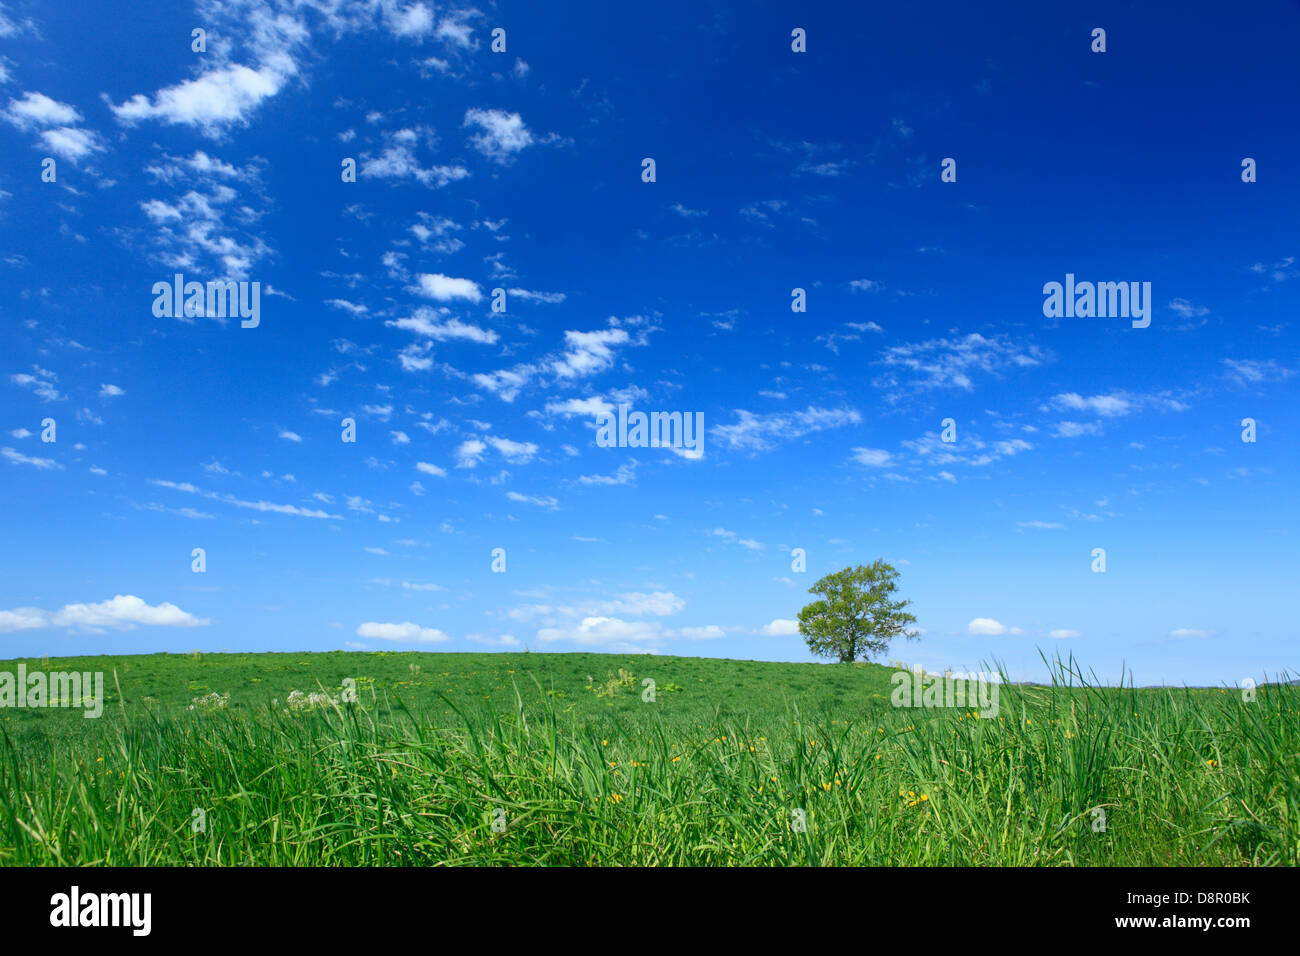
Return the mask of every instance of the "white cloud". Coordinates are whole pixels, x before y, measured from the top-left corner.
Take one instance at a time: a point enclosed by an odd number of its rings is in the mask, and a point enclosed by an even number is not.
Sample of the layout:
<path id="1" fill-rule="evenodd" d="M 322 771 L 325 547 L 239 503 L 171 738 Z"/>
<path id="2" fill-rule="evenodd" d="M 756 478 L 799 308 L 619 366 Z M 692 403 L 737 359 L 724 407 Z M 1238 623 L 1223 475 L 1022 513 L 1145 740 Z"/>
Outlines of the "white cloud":
<path id="1" fill-rule="evenodd" d="M 386 19 L 390 31 L 397 37 L 420 39 L 433 33 L 435 26 L 433 8 L 423 3 L 416 3 L 401 12 L 393 11 L 388 13 Z"/>
<path id="2" fill-rule="evenodd" d="M 106 398 L 124 395 L 125 391 L 117 385 L 109 384 L 102 384 L 99 393 L 100 397 Z"/>
<path id="3" fill-rule="evenodd" d="M 881 449 L 861 448 L 853 448 L 852 460 L 860 464 L 871 467 L 889 467 L 893 465 L 893 458 L 890 452 Z"/>
<path id="4" fill-rule="evenodd" d="M 533 366 L 521 365 L 513 369 L 499 370 L 489 373 L 476 373 L 473 377 L 476 384 L 498 395 L 503 401 L 512 402 L 519 392 L 532 378 L 536 370 Z"/>
<path id="5" fill-rule="evenodd" d="M 466 469 L 475 468 L 479 463 L 486 450 L 486 445 L 478 439 L 470 439 L 463 442 L 457 449 L 457 467 Z"/>
<path id="6" fill-rule="evenodd" d="M 974 635 L 1001 635 L 1011 633 L 1016 629 L 1009 629 L 996 620 L 989 618 L 975 618 L 968 623 L 968 633 Z"/>
<path id="7" fill-rule="evenodd" d="M 793 440 L 814 432 L 861 422 L 861 415 L 854 409 L 827 409 L 810 406 L 802 411 L 756 415 L 742 409 L 735 411 L 739 421 L 731 425 L 716 426 L 710 431 L 729 448 L 736 449 L 765 450 L 773 447 L 779 441 Z"/>
<path id="8" fill-rule="evenodd" d="M 9 447 L 0 448 L 0 455 L 14 464 L 27 464 L 42 470 L 49 469 L 60 469 L 64 467 L 51 459 L 27 456 Z"/>
<path id="9" fill-rule="evenodd" d="M 480 15 L 478 10 L 455 10 L 441 20 L 437 29 L 437 38 L 449 47 L 464 49 L 470 49 L 475 46 L 472 36 L 473 30 L 465 21 L 469 18 Z"/>
<path id="10" fill-rule="evenodd" d="M 566 640 L 585 646 L 603 646 L 611 650 L 638 653 L 646 651 L 644 643 L 659 643 L 663 637 L 662 626 L 656 622 L 626 621 L 618 618 L 602 616 L 585 617 L 575 626 L 542 628 L 537 634 L 538 641 L 549 643 Z"/>
<path id="11" fill-rule="evenodd" d="M 1082 423 L 1070 421 L 1060 421 L 1055 426 L 1055 436 L 1063 438 L 1071 438 L 1089 435 L 1099 435 L 1103 432 L 1100 422 Z"/>
<path id="12" fill-rule="evenodd" d="M 656 616 L 669 616 L 678 612 L 686 606 L 684 600 L 672 592 L 658 591 L 652 593 L 636 592 L 620 593 L 609 599 L 580 601 L 567 605 L 534 604 L 517 606 L 506 613 L 515 621 L 527 621 L 539 617 L 600 617 L 617 614 L 638 617 L 649 615 Z"/>
<path id="13" fill-rule="evenodd" d="M 413 315 L 407 318 L 385 321 L 386 326 L 401 329 L 437 341 L 442 341 L 458 339 L 491 345 L 497 342 L 498 334 L 494 331 L 463 322 L 457 318 L 451 318 L 439 321 L 435 311 L 427 307 L 417 308 Z"/>
<path id="14" fill-rule="evenodd" d="M 789 619 L 775 619 L 760 629 L 762 634 L 770 636 L 790 636 L 799 634 L 798 621 Z"/>
<path id="15" fill-rule="evenodd" d="M 209 625 L 210 619 L 199 619 L 167 602 L 152 607 L 140 598 L 132 595 L 117 595 L 111 599 L 92 604 L 69 604 L 56 611 L 47 611 L 36 608 L 26 607 L 0 612 L 0 632 L 63 627 L 74 630 L 99 631 L 108 628 L 119 630 L 132 630 L 138 625 L 177 627 L 195 627 Z"/>
<path id="16" fill-rule="evenodd" d="M 560 304 L 566 300 L 566 294 L 560 293 L 533 291 L 521 288 L 511 288 L 507 291 L 510 297 L 532 302 L 539 302 L 545 304 Z"/>
<path id="17" fill-rule="evenodd" d="M 97 134 L 90 131 L 66 127 L 43 130 L 39 137 L 46 150 L 61 158 L 75 162 L 93 153 L 105 149 L 100 144 Z"/>
<path id="18" fill-rule="evenodd" d="M 274 96 L 297 71 L 291 58 L 284 52 L 256 70 L 244 65 L 225 65 L 198 77 L 160 90 L 151 98 L 138 93 L 120 105 L 108 104 L 119 122 L 129 126 L 150 119 L 173 125 L 197 126 L 205 135 L 217 136 L 231 126 L 247 124 L 249 116 L 267 99 Z"/>
<path id="19" fill-rule="evenodd" d="M 1154 408 L 1164 411 L 1184 411 L 1187 407 L 1184 403 L 1165 394 L 1145 395 L 1119 391 L 1106 394 L 1083 396 L 1077 393 L 1064 393 L 1056 395 L 1042 409 L 1047 410 L 1052 408 L 1091 413 L 1103 418 L 1115 418 L 1124 416 L 1142 408 Z"/>
<path id="20" fill-rule="evenodd" d="M 561 356 L 553 361 L 551 367 L 557 376 L 564 379 L 586 376 L 610 367 L 613 362 L 612 346 L 626 344 L 629 340 L 629 334 L 623 329 L 612 328 L 587 332 L 569 330 L 565 332 L 566 349 Z"/>
<path id="21" fill-rule="evenodd" d="M 156 179 L 172 184 L 188 178 L 223 180 L 232 180 L 240 176 L 240 170 L 233 166 L 200 150 L 196 150 L 189 159 L 179 158 L 164 154 L 164 160 L 147 165 L 144 170 Z"/>
<path id="22" fill-rule="evenodd" d="M 509 500 L 520 503 L 528 503 L 551 510 L 556 510 L 558 507 L 558 500 L 551 496 L 530 496 L 509 490 L 506 495 Z"/>
<path id="23" fill-rule="evenodd" d="M 629 344 L 646 345 L 650 328 L 645 329 L 634 339 L 622 325 L 646 325 L 648 321 L 638 316 L 621 319 L 614 317 L 609 318 L 610 328 L 589 332 L 565 331 L 565 345 L 561 350 L 533 363 L 527 363 L 489 373 L 477 373 L 472 378 L 478 386 L 494 393 L 504 401 L 512 403 L 521 390 L 536 378 L 554 375 L 553 384 L 593 375 L 613 367 L 615 347 Z"/>
<path id="24" fill-rule="evenodd" d="M 1128 414 L 1133 408 L 1133 402 L 1122 393 L 1085 397 L 1075 393 L 1063 393 L 1054 397 L 1053 402 L 1057 407 L 1082 411 L 1089 411 L 1104 417 L 1116 417 Z"/>
<path id="25" fill-rule="evenodd" d="M 43 369 L 38 366 L 33 366 L 34 374 L 24 373 L 12 374 L 11 381 L 15 384 L 30 389 L 40 398 L 44 401 L 59 401 L 65 398 L 58 390 L 55 384 L 57 376 L 53 373 Z"/>
<path id="26" fill-rule="evenodd" d="M 510 462 L 517 464 L 528 463 L 536 454 L 539 448 L 536 444 L 529 442 L 518 442 L 503 438 L 488 436 L 485 440 Z"/>
<path id="27" fill-rule="evenodd" d="M 440 188 L 451 182 L 467 178 L 471 174 L 464 167 L 440 165 L 427 168 L 421 167 L 416 159 L 409 143 L 393 140 L 377 158 L 362 155 L 361 176 L 389 179 L 413 178 L 429 188 Z"/>
<path id="28" fill-rule="evenodd" d="M 436 583 L 424 582 L 414 582 L 407 580 L 401 582 L 402 589 L 426 592 L 441 591 L 445 589 Z M 396 542 L 408 546 L 415 544 L 412 540 L 405 542 Z"/>
<path id="29" fill-rule="evenodd" d="M 166 480 L 151 479 L 150 483 L 161 487 L 197 495 L 211 500 L 223 502 L 240 508 L 257 511 L 326 519 L 342 520 L 341 516 L 314 509 L 306 509 L 297 506 L 273 503 L 262 500 L 252 501 L 239 499 L 230 494 L 222 494 L 204 491 L 189 483 L 179 483 Z"/>
<path id="30" fill-rule="evenodd" d="M 1297 259 L 1293 256 L 1289 256 L 1270 265 L 1260 262 L 1256 263 L 1250 267 L 1251 271 L 1257 274 L 1268 274 L 1274 282 L 1281 282 L 1300 276 L 1300 271 L 1293 268 Z"/>
<path id="31" fill-rule="evenodd" d="M 1210 311 L 1208 308 L 1196 306 L 1184 298 L 1176 298 L 1168 303 L 1168 308 L 1177 313 L 1185 319 L 1201 317 L 1207 315 Z"/>
<path id="32" fill-rule="evenodd" d="M 1169 637 L 1177 639 L 1198 638 L 1207 638 L 1212 636 L 1213 632 L 1200 629 L 1178 628 L 1169 632 Z"/>
<path id="33" fill-rule="evenodd" d="M 582 399 L 572 398 L 560 401 L 549 402 L 546 406 L 546 413 L 554 415 L 560 415 L 567 418 L 578 416 L 591 419 L 593 423 L 601 416 L 615 414 L 614 406 L 604 398 L 598 397 L 589 397 Z"/>
<path id="34" fill-rule="evenodd" d="M 423 343 L 412 343 L 399 353 L 399 361 L 404 371 L 410 372 L 426 370 L 432 367 L 433 362 L 432 353 L 432 343 L 427 341 Z"/>
<path id="35" fill-rule="evenodd" d="M 0 36 L 5 38 L 19 35 L 26 31 L 36 33 L 36 28 L 32 20 L 28 19 L 19 24 L 10 19 L 3 3 L 0 3 Z"/>
<path id="36" fill-rule="evenodd" d="M 297 433 L 287 430 L 283 430 L 279 433 L 279 437 L 286 440 L 297 443 L 302 443 L 302 438 Z"/>
<path id="37" fill-rule="evenodd" d="M 445 477 L 447 473 L 445 470 L 433 464 L 425 462 L 416 462 L 416 469 L 421 472 L 427 474 L 440 477 Z"/>
<path id="38" fill-rule="evenodd" d="M 476 303 L 482 300 L 482 294 L 477 284 L 469 279 L 449 277 L 438 273 L 430 274 L 426 273 L 417 275 L 418 285 L 413 290 L 426 297 L 445 302 L 457 299 L 463 299 Z"/>
<path id="39" fill-rule="evenodd" d="M 353 303 L 347 300 L 334 298 L 326 300 L 325 304 L 329 305 L 334 308 L 345 310 L 354 315 L 361 315 L 365 314 L 369 311 L 366 305 Z"/>
<path id="40" fill-rule="evenodd" d="M 208 268 L 216 277 L 244 279 L 257 262 L 272 253 L 260 230 L 252 227 L 262 212 L 245 199 L 239 189 L 252 190 L 262 202 L 261 165 L 253 161 L 239 169 L 198 150 L 188 159 L 165 154 L 144 168 L 157 183 L 175 190 L 166 200 L 154 198 L 138 203 L 155 228 L 153 257 L 167 268 L 187 272 Z M 227 220 L 235 220 L 238 226 L 232 227 Z"/>
<path id="41" fill-rule="evenodd" d="M 762 200 L 740 208 L 739 213 L 750 221 L 774 229 L 774 225 L 771 221 L 771 216 L 782 211 L 787 205 L 783 200 Z"/>
<path id="42" fill-rule="evenodd" d="M 723 638 L 727 635 L 725 629 L 717 625 L 683 627 L 673 631 L 667 632 L 668 636 L 683 637 L 693 640 L 711 640 Z"/>
<path id="43" fill-rule="evenodd" d="M 635 462 L 629 462 L 619 466 L 614 475 L 580 475 L 578 480 L 581 484 L 606 486 L 630 484 L 635 480 Z"/>
<path id="44" fill-rule="evenodd" d="M 969 391 L 974 389 L 974 373 L 978 372 L 993 375 L 1008 369 L 1036 366 L 1045 361 L 1046 355 L 1036 346 L 1018 344 L 1006 336 L 997 335 L 987 338 L 976 332 L 958 339 L 943 338 L 893 346 L 883 351 L 880 361 L 890 369 L 876 379 L 877 388 L 891 388 L 906 385 L 914 389 L 954 388 Z"/>
<path id="45" fill-rule="evenodd" d="M 4 118 L 13 125 L 25 131 L 54 126 L 64 127 L 79 123 L 83 116 L 71 105 L 59 102 L 42 93 L 27 91 L 21 99 L 11 99 L 3 114 Z"/>
<path id="46" fill-rule="evenodd" d="M 367 622 L 360 624 L 355 631 L 358 636 L 402 643 L 441 643 L 450 639 L 448 635 L 437 629 L 422 627 L 410 621 L 401 623 Z"/>
<path id="47" fill-rule="evenodd" d="M 503 635 L 494 637 L 489 635 L 471 634 L 467 634 L 466 640 L 479 644 L 487 646 L 510 647 L 517 647 L 521 646 L 521 642 L 512 635 Z"/>
<path id="48" fill-rule="evenodd" d="M 482 154 L 500 164 L 507 164 L 520 152 L 536 141 L 519 114 L 493 109 L 486 110 L 472 108 L 466 111 L 463 126 L 476 127 L 481 131 L 469 138 L 469 143 Z"/>
<path id="49" fill-rule="evenodd" d="M 449 234 L 462 228 L 458 223 L 444 216 L 434 216 L 424 212 L 417 212 L 419 220 L 408 228 L 423 244 L 428 244 L 431 239 L 446 240 L 452 238 Z M 448 254 L 459 250 L 464 245 L 455 240 L 453 244 L 445 244 L 441 242 L 435 245 L 436 251 L 442 251 Z"/>
<path id="50" fill-rule="evenodd" d="M 1229 377 L 1239 384 L 1254 384 L 1283 381 L 1296 373 L 1294 370 L 1283 367 L 1274 358 L 1263 361 L 1249 360 L 1223 359 L 1223 364 L 1227 366 Z"/>
<path id="51" fill-rule="evenodd" d="M 634 592 L 620 594 L 610 601 L 600 602 L 593 607 L 599 608 L 599 613 L 639 616 L 650 615 L 663 616 L 675 614 L 684 608 L 685 604 L 684 600 L 672 592 L 657 591 L 652 593 Z"/>
<path id="52" fill-rule="evenodd" d="M 678 202 L 674 202 L 670 208 L 680 216 L 687 219 L 704 217 L 708 215 L 707 211 L 691 209 Z"/>
<path id="53" fill-rule="evenodd" d="M 1050 631 L 1048 636 L 1055 639 L 1069 639 L 1081 637 L 1081 632 L 1070 629 L 1055 629 Z"/>

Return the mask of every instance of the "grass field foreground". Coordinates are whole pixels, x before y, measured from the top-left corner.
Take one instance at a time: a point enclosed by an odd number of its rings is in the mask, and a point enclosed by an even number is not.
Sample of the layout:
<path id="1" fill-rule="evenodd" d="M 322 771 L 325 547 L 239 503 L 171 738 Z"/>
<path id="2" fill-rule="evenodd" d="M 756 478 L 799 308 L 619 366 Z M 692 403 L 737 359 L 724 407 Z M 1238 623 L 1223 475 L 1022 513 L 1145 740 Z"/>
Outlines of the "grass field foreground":
<path id="1" fill-rule="evenodd" d="M 874 665 L 783 664 L 666 657 L 572 654 L 377 653 L 157 655 L 25 662 L 29 668 L 105 671 L 105 715 L 89 721 L 76 709 L 0 709 L 0 864 L 7 865 L 928 865 L 1295 865 L 1300 854 L 1300 686 L 1262 685 L 1251 702 L 1235 689 L 1145 689 L 1092 687 L 1072 664 L 1060 665 L 1051 686 L 1003 684 L 994 719 L 969 710 L 891 707 L 890 668 Z"/>

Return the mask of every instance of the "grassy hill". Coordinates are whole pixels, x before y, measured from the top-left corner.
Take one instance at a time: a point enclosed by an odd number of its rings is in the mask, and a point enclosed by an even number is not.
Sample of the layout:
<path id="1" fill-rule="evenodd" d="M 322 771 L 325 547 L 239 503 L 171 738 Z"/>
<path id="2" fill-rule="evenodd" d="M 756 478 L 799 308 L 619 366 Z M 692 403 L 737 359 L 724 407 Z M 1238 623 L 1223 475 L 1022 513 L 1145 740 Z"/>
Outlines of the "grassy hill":
<path id="1" fill-rule="evenodd" d="M 29 671 L 101 671 L 105 674 L 106 714 L 118 707 L 118 691 L 131 704 L 147 705 L 160 714 L 180 714 L 201 696 L 230 694 L 227 710 L 251 713 L 287 699 L 291 691 L 342 693 L 344 679 L 355 679 L 358 698 L 389 698 L 440 722 L 454 717 L 455 708 L 475 708 L 488 704 L 514 709 L 516 688 L 527 697 L 549 694 L 559 711 L 588 719 L 609 714 L 643 718 L 640 681 L 650 676 L 656 683 L 656 697 L 676 718 L 761 717 L 784 713 L 790 701 L 821 710 L 852 701 L 858 707 L 871 700 L 873 713 L 888 709 L 890 668 L 867 664 L 850 667 L 638 655 L 501 653 L 333 652 L 299 653 L 152 655 L 23 660 Z M 39 727 L 55 732 L 86 729 L 79 709 L 0 709 L 0 726 L 12 733 Z M 588 690 L 588 677 L 601 686 L 621 668 L 635 675 L 637 687 L 603 698 Z M 0 663 L 0 671 L 16 671 L 17 660 Z"/>
<path id="2" fill-rule="evenodd" d="M 891 668 L 592 654 L 341 653 L 158 655 L 23 661 L 29 671 L 104 671 L 104 716 L 86 720 L 78 708 L 0 708 L 0 864 L 421 864 L 787 865 L 794 864 L 1226 865 L 1296 863 L 1300 849 L 1300 687 L 1263 686 L 1252 702 L 1225 690 L 1091 689 L 1063 670 L 1056 686 L 1002 686 L 996 718 L 965 707 L 892 707 Z"/>

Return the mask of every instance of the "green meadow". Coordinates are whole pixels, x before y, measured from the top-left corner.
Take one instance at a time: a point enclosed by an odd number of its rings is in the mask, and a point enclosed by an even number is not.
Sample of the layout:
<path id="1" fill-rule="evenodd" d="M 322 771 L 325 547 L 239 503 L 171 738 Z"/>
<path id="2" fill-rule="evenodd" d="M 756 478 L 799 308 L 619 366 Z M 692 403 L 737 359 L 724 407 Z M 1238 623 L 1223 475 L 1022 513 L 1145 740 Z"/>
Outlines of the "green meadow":
<path id="1" fill-rule="evenodd" d="M 1097 686 L 1070 664 L 1057 664 L 1051 685 L 1001 685 L 997 717 L 982 717 L 970 707 L 901 708 L 890 705 L 892 668 L 870 664 L 793 664 L 605 654 L 377 653 L 151 655 L 22 661 L 30 671 L 103 671 L 103 717 L 87 720 L 78 708 L 0 708 L 0 865 L 1002 865 L 1029 866 L 1295 865 L 1300 854 L 1300 685 L 1264 684 L 1248 702 L 1237 689 L 1141 689 Z"/>

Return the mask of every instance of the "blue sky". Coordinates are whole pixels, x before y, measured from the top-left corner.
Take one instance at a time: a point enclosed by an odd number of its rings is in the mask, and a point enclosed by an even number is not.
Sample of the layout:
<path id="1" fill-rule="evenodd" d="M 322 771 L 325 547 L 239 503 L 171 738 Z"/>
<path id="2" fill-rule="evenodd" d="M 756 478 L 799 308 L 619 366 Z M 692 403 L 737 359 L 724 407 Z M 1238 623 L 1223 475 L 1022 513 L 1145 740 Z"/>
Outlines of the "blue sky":
<path id="1" fill-rule="evenodd" d="M 924 636 L 888 654 L 937 669 L 1004 660 L 1016 676 L 1042 677 L 1038 652 L 1071 654 L 1105 678 L 1223 685 L 1297 668 L 1296 307 L 1300 290 L 1300 142 L 1294 125 L 1300 9 L 1284 2 L 1164 13 L 1101 3 L 1081 13 L 1027 4 L 997 12 L 955 4 L 847 13 L 837 5 L 662 3 L 652 6 L 299 1 L 140 3 L 131 17 L 99 18 L 96 6 L 5 1 L 0 7 L 0 534 L 0 656 L 203 650 L 607 650 L 807 661 L 792 622 L 817 576 L 882 556 L 896 565 Z M 617 407 L 704 414 L 704 451 L 596 446 L 596 411 Z M 154 316 L 153 283 L 186 280 L 260 282 L 260 323 Z M 1119 317 L 1045 318 L 1043 285 L 1076 280 L 1151 283 L 1150 327 Z M 956 160 L 956 182 L 940 182 L 943 159 Z M 1242 159 L 1255 159 L 1258 181 L 1242 182 Z M 356 443 L 341 441 L 343 418 L 356 420 Z M 791 50 L 792 29 L 806 30 L 807 52 Z"/>

